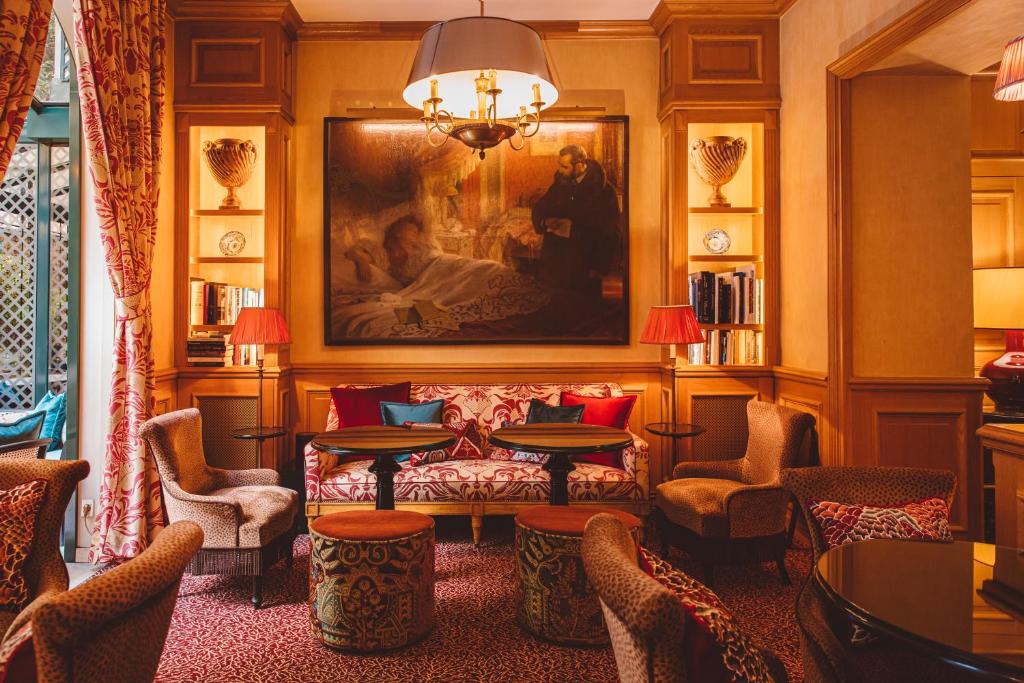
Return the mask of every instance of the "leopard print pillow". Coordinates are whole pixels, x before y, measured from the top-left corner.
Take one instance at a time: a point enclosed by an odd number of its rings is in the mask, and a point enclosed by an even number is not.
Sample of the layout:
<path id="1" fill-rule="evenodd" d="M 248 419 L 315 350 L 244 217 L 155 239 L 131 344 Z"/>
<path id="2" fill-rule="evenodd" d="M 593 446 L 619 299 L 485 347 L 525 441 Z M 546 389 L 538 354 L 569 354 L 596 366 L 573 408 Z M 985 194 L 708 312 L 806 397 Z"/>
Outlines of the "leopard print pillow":
<path id="1" fill-rule="evenodd" d="M 877 506 L 820 500 L 808 500 L 809 508 L 819 527 L 829 549 L 850 542 L 871 539 L 909 539 L 939 541 L 952 541 L 949 526 L 949 509 L 942 498 L 930 498 L 924 500 L 892 506 Z"/>
<path id="2" fill-rule="evenodd" d="M 29 589 L 23 573 L 23 568 L 30 554 L 39 511 L 45 498 L 46 480 L 36 479 L 0 492 L 0 610 L 19 611 L 30 601 Z"/>

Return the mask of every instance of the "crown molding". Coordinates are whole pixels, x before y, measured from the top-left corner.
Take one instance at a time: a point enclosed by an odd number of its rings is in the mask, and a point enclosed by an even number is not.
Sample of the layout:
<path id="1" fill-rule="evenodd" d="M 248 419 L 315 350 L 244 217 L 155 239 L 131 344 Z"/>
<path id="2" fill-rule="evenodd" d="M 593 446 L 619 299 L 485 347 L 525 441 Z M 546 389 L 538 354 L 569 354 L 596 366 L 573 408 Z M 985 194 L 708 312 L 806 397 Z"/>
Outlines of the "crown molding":
<path id="1" fill-rule="evenodd" d="M 429 21 L 385 21 L 381 22 L 304 22 L 298 30 L 298 40 L 303 41 L 338 41 L 347 40 L 370 41 L 410 41 L 419 40 L 425 30 L 437 22 Z M 545 39 L 622 39 L 655 38 L 656 34 L 648 21 L 639 20 L 631 21 L 527 21 L 523 22 L 535 29 Z"/>
<path id="2" fill-rule="evenodd" d="M 303 23 L 301 17 L 290 0 L 172 0 L 168 5 L 169 11 L 176 20 L 199 21 L 278 21 L 290 35 L 295 36 Z"/>
<path id="3" fill-rule="evenodd" d="M 677 18 L 779 18 L 794 5 L 797 0 L 661 0 L 655 8 L 648 21 L 659 36 L 672 21 Z"/>

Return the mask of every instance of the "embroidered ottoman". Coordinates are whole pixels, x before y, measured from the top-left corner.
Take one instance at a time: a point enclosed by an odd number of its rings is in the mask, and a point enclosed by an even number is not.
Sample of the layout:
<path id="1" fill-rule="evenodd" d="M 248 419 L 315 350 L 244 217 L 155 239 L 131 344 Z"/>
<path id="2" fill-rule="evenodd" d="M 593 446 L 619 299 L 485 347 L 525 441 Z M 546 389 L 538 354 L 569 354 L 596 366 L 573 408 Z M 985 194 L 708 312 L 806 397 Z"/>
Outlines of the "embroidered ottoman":
<path id="1" fill-rule="evenodd" d="M 435 623 L 434 582 L 434 522 L 430 516 L 408 511 L 384 510 L 334 512 L 310 523 L 310 625 L 314 636 L 325 645 L 350 651 L 367 652 L 398 648 L 419 640 L 432 629 Z"/>
<path id="2" fill-rule="evenodd" d="M 581 544 L 584 527 L 591 517 L 601 512 L 615 515 L 625 524 L 635 539 L 639 538 L 640 520 L 631 514 L 611 509 L 592 506 L 538 506 L 519 513 L 515 521 L 516 560 L 519 583 L 518 619 L 522 627 L 537 636 L 555 642 L 574 645 L 596 645 L 608 643 L 609 639 L 598 597 L 588 582 L 581 557 Z"/>

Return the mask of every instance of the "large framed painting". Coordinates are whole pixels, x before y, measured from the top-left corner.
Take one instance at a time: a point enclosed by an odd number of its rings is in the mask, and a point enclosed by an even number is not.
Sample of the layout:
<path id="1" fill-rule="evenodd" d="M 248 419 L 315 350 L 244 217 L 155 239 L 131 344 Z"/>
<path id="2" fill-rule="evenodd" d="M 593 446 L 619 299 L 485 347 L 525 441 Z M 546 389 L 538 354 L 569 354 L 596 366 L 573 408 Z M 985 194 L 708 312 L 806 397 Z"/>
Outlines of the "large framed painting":
<path id="1" fill-rule="evenodd" d="M 330 344 L 519 343 L 627 344 L 629 315 L 628 124 L 627 117 L 603 117 L 584 120 L 545 121 L 519 152 L 504 144 L 487 152 L 484 160 L 454 139 L 437 148 L 428 144 L 421 122 L 334 118 L 325 118 L 325 343 Z"/>

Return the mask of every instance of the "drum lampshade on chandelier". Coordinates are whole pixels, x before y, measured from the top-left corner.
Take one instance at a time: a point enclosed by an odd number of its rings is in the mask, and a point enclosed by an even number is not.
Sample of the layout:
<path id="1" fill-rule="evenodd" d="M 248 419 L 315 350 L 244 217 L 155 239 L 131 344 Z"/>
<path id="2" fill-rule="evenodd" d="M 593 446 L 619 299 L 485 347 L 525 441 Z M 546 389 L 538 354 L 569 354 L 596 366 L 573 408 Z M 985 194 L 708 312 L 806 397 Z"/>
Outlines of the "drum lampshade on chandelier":
<path id="1" fill-rule="evenodd" d="M 511 20 L 483 15 L 484 8 L 481 0 L 481 15 L 450 20 L 433 25 L 424 32 L 402 98 L 411 106 L 422 110 L 427 140 L 434 147 L 442 146 L 451 136 L 478 152 L 482 160 L 486 151 L 507 139 L 514 150 L 522 149 L 526 138 L 536 134 L 541 124 L 541 111 L 557 101 L 558 93 L 552 78 L 539 34 L 527 25 Z"/>

